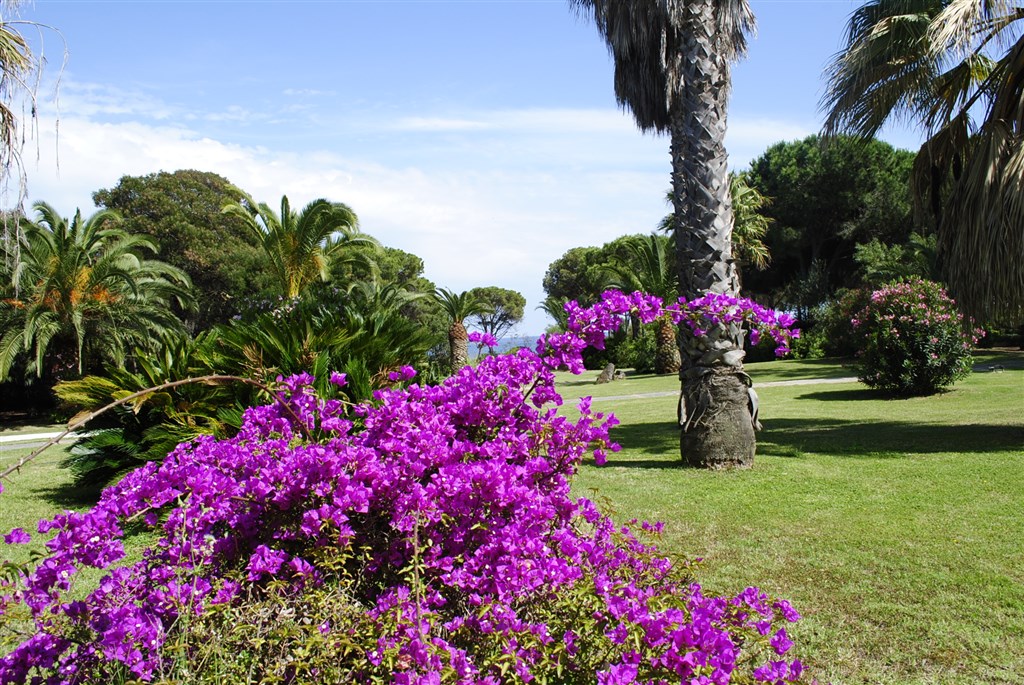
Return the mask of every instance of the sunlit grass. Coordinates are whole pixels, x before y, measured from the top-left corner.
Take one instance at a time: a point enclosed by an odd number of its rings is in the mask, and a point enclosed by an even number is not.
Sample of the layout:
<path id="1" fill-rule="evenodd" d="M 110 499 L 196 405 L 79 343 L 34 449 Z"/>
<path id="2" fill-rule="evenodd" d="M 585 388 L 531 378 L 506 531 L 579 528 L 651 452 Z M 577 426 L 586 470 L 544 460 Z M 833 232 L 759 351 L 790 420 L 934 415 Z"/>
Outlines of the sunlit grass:
<path id="1" fill-rule="evenodd" d="M 753 584 L 793 600 L 807 617 L 793 632 L 821 680 L 836 683 L 1024 683 L 1024 431 L 1024 353 L 980 358 L 979 362 L 1004 364 L 1005 372 L 978 371 L 948 392 L 927 398 L 888 400 L 857 383 L 761 388 L 762 430 L 754 470 L 715 474 L 680 467 L 674 401 L 665 397 L 601 402 L 600 409 L 613 411 L 622 423 L 612 434 L 624 447 L 605 467 L 583 466 L 574 486 L 578 493 L 606 499 L 621 519 L 639 518 L 666 521 L 664 545 L 676 553 L 704 558 L 704 586 L 725 594 Z M 805 362 L 782 362 L 782 372 L 808 370 Z"/>

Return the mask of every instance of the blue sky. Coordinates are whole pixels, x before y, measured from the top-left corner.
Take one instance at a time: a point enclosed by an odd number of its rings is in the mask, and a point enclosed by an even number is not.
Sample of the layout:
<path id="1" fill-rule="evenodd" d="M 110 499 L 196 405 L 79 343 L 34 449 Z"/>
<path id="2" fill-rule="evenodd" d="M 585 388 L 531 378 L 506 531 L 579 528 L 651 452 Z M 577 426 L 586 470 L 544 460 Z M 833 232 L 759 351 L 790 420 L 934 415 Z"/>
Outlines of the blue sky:
<path id="1" fill-rule="evenodd" d="M 146 1 L 38 0 L 22 9 L 22 16 L 60 30 L 42 33 L 47 64 L 38 132 L 26 151 L 29 200 L 45 199 L 66 214 L 92 212 L 91 192 L 114 185 L 121 176 L 193 168 L 219 173 L 273 207 L 287 193 L 294 206 L 320 196 L 350 204 L 360 217 L 362 229 L 386 244 L 420 255 L 433 282 L 457 290 L 492 284 L 521 291 L 529 301 L 520 334 L 540 333 L 548 321 L 536 308 L 543 297 L 541 281 L 548 264 L 574 245 L 598 245 L 625 233 L 650 232 L 668 209 L 663 198 L 669 185 L 668 138 L 641 134 L 613 100 L 611 60 L 595 29 L 572 12 L 565 0 Z M 774 142 L 800 138 L 819 129 L 823 68 L 840 45 L 847 18 L 859 3 L 846 0 L 750 0 L 760 25 L 746 59 L 735 67 L 727 143 L 732 166 L 742 168 Z M 894 129 L 882 136 L 896 145 L 915 149 L 921 139 L 915 132 Z M 60 73 L 59 98 L 52 102 L 52 81 Z M 69 50 L 64 69 L 62 39 Z"/>

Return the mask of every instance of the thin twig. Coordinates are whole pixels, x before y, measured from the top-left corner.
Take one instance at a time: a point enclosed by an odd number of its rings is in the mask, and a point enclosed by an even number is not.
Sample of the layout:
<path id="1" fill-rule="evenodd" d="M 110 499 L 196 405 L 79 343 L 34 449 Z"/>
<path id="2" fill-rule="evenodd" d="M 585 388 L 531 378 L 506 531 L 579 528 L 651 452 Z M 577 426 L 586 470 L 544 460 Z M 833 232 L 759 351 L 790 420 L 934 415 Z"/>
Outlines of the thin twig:
<path id="1" fill-rule="evenodd" d="M 82 417 L 72 420 L 64 431 L 1 473 L 0 480 L 4 480 L 41 454 L 41 453 L 93 419 L 110 410 L 140 397 L 159 391 L 190 384 L 201 383 L 214 384 L 230 382 L 238 382 L 259 388 L 277 399 L 273 389 L 261 382 L 253 379 L 229 375 L 212 374 L 207 376 L 195 377 L 172 381 L 136 392 L 106 405 Z M 313 439 L 307 428 L 292 408 L 285 403 L 278 400 L 307 439 Z"/>

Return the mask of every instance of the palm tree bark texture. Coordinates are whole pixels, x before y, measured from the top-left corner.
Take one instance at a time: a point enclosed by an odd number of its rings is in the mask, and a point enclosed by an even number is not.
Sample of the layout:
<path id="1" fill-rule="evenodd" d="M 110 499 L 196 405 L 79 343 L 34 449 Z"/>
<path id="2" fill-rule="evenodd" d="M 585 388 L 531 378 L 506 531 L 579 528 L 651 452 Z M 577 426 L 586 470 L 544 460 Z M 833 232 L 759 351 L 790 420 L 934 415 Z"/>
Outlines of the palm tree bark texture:
<path id="1" fill-rule="evenodd" d="M 753 31 L 754 19 L 747 0 L 569 0 L 573 6 L 593 17 L 615 60 L 615 89 L 619 104 L 630 109 L 642 131 L 668 132 L 671 139 L 673 233 L 675 238 L 680 294 L 689 300 L 709 292 L 738 294 L 739 283 L 731 246 L 733 222 L 726 151 L 724 145 L 731 62 L 745 51 L 746 35 Z M 719 325 L 698 340 L 683 327 L 680 412 L 682 461 L 712 469 L 751 466 L 754 460 L 755 442 L 749 377 L 743 372 L 742 330 Z"/>

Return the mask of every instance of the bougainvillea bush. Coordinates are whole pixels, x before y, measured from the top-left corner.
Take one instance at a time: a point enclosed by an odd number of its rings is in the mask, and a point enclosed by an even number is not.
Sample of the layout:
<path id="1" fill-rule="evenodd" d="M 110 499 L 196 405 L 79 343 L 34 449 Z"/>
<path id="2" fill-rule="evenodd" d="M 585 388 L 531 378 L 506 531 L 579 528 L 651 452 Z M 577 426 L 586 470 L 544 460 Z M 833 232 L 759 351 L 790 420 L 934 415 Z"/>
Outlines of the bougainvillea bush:
<path id="1" fill-rule="evenodd" d="M 857 357 L 858 378 L 867 385 L 894 395 L 904 396 L 932 394 L 965 377 L 970 372 L 973 347 L 981 330 L 969 331 L 954 302 L 940 285 L 930 281 L 915 278 L 889 284 L 871 293 L 869 302 L 850 320 L 858 348 Z"/>
<path id="2" fill-rule="evenodd" d="M 0 589 L 5 625 L 25 634 L 6 643 L 0 663 L 0 683 L 247 682 L 288 683 L 707 683 L 801 683 L 804 668 L 791 654 L 786 625 L 800 618 L 790 604 L 751 587 L 730 598 L 705 595 L 688 564 L 661 556 L 653 542 L 661 526 L 641 523 L 618 526 L 591 501 L 570 497 L 570 478 L 585 455 L 603 462 L 614 418 L 593 412 L 585 398 L 575 420 L 558 415 L 553 369 L 580 368 L 579 352 L 588 341 L 598 342 L 630 310 L 648 321 L 667 310 L 678 321 L 696 316 L 682 303 L 666 308 L 655 297 L 609 293 L 593 309 L 572 308 L 570 332 L 541 339 L 536 350 L 485 359 L 435 387 L 418 385 L 411 367 L 392 374 L 396 387 L 378 392 L 373 402 L 357 405 L 316 397 L 309 375 L 282 379 L 276 403 L 247 410 L 241 432 L 226 441 L 203 436 L 130 473 L 85 513 L 67 512 L 38 525 L 38 533 L 49 535 L 47 555 Z M 124 536 L 138 530 L 150 530 L 154 540 L 135 560 L 125 557 Z M 786 343 L 788 331 L 766 312 L 743 319 Z M 75 580 L 86 567 L 108 569 L 94 589 L 77 591 Z M 6 536 L 9 544 L 25 542 L 30 534 L 18 529 Z M 732 316 L 744 306 L 739 302 L 714 316 Z"/>

